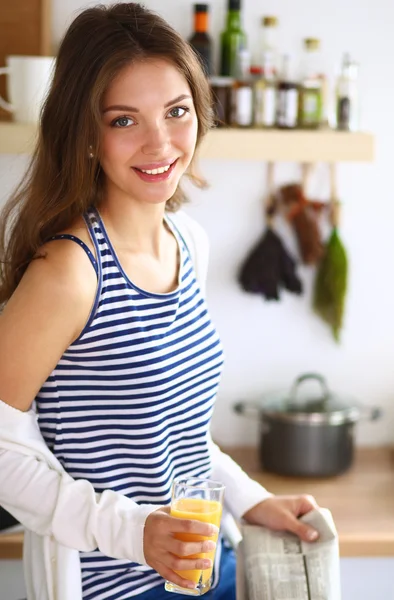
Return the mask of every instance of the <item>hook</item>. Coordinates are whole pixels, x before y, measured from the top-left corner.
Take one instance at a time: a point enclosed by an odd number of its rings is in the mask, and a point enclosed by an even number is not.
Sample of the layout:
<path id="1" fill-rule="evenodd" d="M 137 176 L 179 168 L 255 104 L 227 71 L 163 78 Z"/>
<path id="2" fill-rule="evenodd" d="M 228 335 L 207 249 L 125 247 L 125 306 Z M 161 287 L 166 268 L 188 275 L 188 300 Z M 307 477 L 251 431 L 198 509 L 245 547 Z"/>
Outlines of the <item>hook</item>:
<path id="1" fill-rule="evenodd" d="M 330 203 L 331 223 L 334 228 L 338 227 L 339 223 L 340 211 L 340 204 L 338 199 L 337 180 L 337 176 L 336 163 L 330 161 L 329 165 L 330 187 Z"/>
<path id="2" fill-rule="evenodd" d="M 313 165 L 312 163 L 302 163 L 301 165 L 302 177 L 302 189 L 304 197 L 306 198 L 308 194 L 307 195 L 308 189 L 308 185 L 312 171 Z"/>
<path id="3" fill-rule="evenodd" d="M 270 160 L 267 164 L 266 174 L 267 184 L 267 190 L 265 202 L 264 206 L 264 210 L 267 223 L 269 226 L 272 225 L 272 221 L 275 209 L 274 186 L 274 171 L 275 163 Z"/>

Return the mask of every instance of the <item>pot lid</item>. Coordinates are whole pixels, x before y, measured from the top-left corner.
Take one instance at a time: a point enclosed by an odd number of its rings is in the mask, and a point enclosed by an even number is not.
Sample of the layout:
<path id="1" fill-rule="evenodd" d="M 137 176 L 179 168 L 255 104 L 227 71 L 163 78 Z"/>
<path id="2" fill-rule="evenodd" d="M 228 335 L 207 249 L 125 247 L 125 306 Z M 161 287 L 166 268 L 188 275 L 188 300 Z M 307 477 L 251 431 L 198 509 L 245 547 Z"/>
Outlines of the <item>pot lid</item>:
<path id="1" fill-rule="evenodd" d="M 263 395 L 260 401 L 255 405 L 264 416 L 289 421 L 305 422 L 318 424 L 325 423 L 336 425 L 355 422 L 360 418 L 361 407 L 351 398 L 347 399 L 330 391 L 325 380 L 320 374 L 308 373 L 297 378 L 290 390 L 286 392 L 274 392 Z M 314 381 L 314 385 L 304 385 L 308 382 Z M 315 387 L 318 382 L 318 388 Z"/>

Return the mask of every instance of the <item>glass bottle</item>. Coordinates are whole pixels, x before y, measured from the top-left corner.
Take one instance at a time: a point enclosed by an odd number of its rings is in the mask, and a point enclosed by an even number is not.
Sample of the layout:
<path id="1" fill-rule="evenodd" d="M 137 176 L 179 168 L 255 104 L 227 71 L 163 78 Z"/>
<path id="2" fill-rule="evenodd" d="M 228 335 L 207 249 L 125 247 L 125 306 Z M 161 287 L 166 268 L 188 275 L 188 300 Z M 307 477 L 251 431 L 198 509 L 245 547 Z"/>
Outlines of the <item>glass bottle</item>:
<path id="1" fill-rule="evenodd" d="M 208 14 L 209 8 L 207 4 L 194 4 L 194 34 L 189 38 L 189 43 L 192 47 L 200 59 L 206 75 L 211 75 L 213 71 L 212 64 L 212 40 L 208 33 Z"/>
<path id="2" fill-rule="evenodd" d="M 286 54 L 283 57 L 282 67 L 277 87 L 277 106 L 276 123 L 279 128 L 290 129 L 296 128 L 298 123 L 298 112 L 299 92 L 298 85 L 292 80 L 291 73 L 291 61 L 290 56 Z"/>
<path id="3" fill-rule="evenodd" d="M 237 76 L 234 82 L 233 88 L 232 119 L 232 125 L 240 127 L 250 127 L 253 123 L 253 82 L 250 73 L 250 52 L 246 49 L 241 49 L 238 54 L 237 69 Z"/>
<path id="4" fill-rule="evenodd" d="M 336 110 L 337 130 L 357 131 L 359 128 L 359 103 L 358 80 L 358 64 L 352 60 L 349 54 L 344 54 L 342 64 L 341 72 L 337 80 L 336 99 Z"/>
<path id="5" fill-rule="evenodd" d="M 221 57 L 220 74 L 224 76 L 229 76 L 233 77 L 237 76 L 237 64 L 239 51 L 247 46 L 247 38 L 245 33 L 242 28 L 241 19 L 241 0 L 228 0 L 228 7 L 226 24 L 226 28 L 221 35 Z"/>
<path id="6" fill-rule="evenodd" d="M 216 127 L 230 126 L 232 117 L 231 113 L 232 109 L 232 98 L 234 83 L 234 78 L 218 76 L 210 77 L 210 83 L 212 92 L 214 113 L 214 119 Z"/>
<path id="7" fill-rule="evenodd" d="M 261 75 L 255 79 L 253 87 L 254 95 L 253 101 L 254 107 L 254 125 L 257 127 L 270 128 L 275 126 L 277 105 L 277 83 L 276 78 L 273 73 L 273 71 L 261 69 Z"/>
<path id="8" fill-rule="evenodd" d="M 277 35 L 277 29 L 278 21 L 275 16 L 266 16 L 262 18 L 262 35 L 259 62 L 263 70 L 265 76 L 276 76 L 278 72 L 278 58 Z"/>
<path id="9" fill-rule="evenodd" d="M 302 68 L 302 74 L 299 101 L 299 125 L 303 128 L 317 128 L 322 124 L 324 113 L 325 77 L 322 69 L 320 51 L 320 40 L 313 38 L 308 38 L 304 40 L 304 54 Z"/>

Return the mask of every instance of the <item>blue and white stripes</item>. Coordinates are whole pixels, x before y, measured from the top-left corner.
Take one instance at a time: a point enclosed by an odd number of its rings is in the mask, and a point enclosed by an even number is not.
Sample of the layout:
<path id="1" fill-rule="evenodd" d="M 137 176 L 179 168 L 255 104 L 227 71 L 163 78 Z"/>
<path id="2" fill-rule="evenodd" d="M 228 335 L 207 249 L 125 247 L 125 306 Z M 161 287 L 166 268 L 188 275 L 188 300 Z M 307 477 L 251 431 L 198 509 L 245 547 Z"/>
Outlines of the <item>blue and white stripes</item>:
<path id="1" fill-rule="evenodd" d="M 133 285 L 121 268 L 98 213 L 92 210 L 86 218 L 96 249 L 98 268 L 98 288 L 95 303 L 87 325 L 79 338 L 68 348 L 36 398 L 40 428 L 48 445 L 71 476 L 89 480 L 97 492 L 110 489 L 120 492 L 138 503 L 169 504 L 172 478 L 179 475 L 209 476 L 211 467 L 206 437 L 220 376 L 223 357 L 220 341 L 208 315 L 205 302 L 200 292 L 189 253 L 180 235 L 169 218 L 165 220 L 178 240 L 181 259 L 180 263 L 179 286 L 174 292 L 163 294 L 148 293 Z M 148 567 L 106 557 L 97 551 L 81 554 L 84 600 L 112 600 L 129 598 L 162 583 L 160 576 Z"/>

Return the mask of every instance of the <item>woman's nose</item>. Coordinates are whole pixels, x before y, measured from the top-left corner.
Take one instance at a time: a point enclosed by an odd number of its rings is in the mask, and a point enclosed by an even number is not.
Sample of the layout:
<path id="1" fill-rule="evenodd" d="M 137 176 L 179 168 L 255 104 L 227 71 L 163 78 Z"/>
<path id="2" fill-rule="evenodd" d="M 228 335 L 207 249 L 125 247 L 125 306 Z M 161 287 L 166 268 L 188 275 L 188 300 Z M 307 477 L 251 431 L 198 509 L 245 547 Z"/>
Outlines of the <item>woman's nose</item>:
<path id="1" fill-rule="evenodd" d="M 148 155 L 162 155 L 166 150 L 170 144 L 169 136 L 167 128 L 163 126 L 156 124 L 147 127 L 144 137 L 143 144 L 141 149 L 143 154 Z"/>

